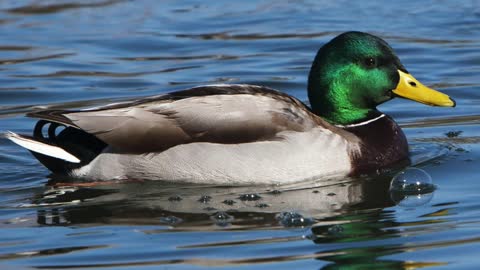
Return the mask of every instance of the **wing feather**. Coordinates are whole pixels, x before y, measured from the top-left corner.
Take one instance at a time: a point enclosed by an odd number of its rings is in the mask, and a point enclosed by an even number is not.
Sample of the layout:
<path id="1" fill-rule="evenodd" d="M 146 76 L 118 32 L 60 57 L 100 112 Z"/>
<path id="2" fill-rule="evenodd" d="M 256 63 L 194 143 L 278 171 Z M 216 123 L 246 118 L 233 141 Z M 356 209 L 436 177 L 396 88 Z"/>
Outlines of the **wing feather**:
<path id="1" fill-rule="evenodd" d="M 328 124 L 312 113 L 303 103 L 287 95 L 268 88 L 244 85 L 226 85 L 195 88 L 165 95 L 147 98 L 138 101 L 116 104 L 89 110 L 75 111 L 45 111 L 28 114 L 30 116 L 56 122 L 81 129 L 95 136 L 119 151 L 134 153 L 159 152 L 177 145 L 195 142 L 204 142 L 234 144 L 239 143 L 246 143 L 263 140 L 278 140 L 277 134 L 285 130 L 296 131 L 304 131 L 322 125 L 329 129 Z"/>

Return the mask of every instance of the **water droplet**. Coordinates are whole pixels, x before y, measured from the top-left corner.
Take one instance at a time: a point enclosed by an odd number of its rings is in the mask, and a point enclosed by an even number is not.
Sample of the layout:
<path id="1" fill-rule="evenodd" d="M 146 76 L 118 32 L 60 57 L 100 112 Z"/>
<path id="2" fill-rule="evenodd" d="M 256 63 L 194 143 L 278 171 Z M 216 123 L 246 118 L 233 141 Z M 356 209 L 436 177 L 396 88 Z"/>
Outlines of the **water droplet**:
<path id="1" fill-rule="evenodd" d="M 433 194 L 435 187 L 432 182 L 431 176 L 422 169 L 410 167 L 396 174 L 393 178 L 390 184 L 390 195 L 393 201 L 398 205 L 406 207 L 414 207 L 423 205 L 429 202 L 433 198 Z"/>
<path id="2" fill-rule="evenodd" d="M 269 205 L 265 203 L 259 203 L 255 205 L 255 207 L 260 208 L 265 208 L 269 207 Z"/>
<path id="3" fill-rule="evenodd" d="M 261 199 L 262 197 L 260 195 L 253 193 L 251 194 L 244 194 L 239 197 L 240 200 L 245 201 L 256 201 Z"/>
<path id="4" fill-rule="evenodd" d="M 231 220 L 234 218 L 227 213 L 222 211 L 219 212 L 216 212 L 215 214 L 211 216 L 212 218 L 213 219 L 217 221 L 222 221 Z"/>
<path id="5" fill-rule="evenodd" d="M 310 218 L 306 218 L 301 215 L 301 214 L 294 212 L 282 212 L 276 216 L 277 220 L 285 227 L 299 227 L 308 226 L 314 223 L 314 220 Z"/>
<path id="6" fill-rule="evenodd" d="M 334 225 L 330 227 L 329 226 L 327 233 L 328 231 L 328 234 L 332 235 L 336 235 L 341 234 L 344 230 L 344 228 L 340 225 Z"/>
<path id="7" fill-rule="evenodd" d="M 234 217 L 225 212 L 221 211 L 219 212 L 217 212 L 210 217 L 215 223 L 216 225 L 221 226 L 226 226 L 234 220 Z"/>
<path id="8" fill-rule="evenodd" d="M 457 137 L 462 133 L 464 132 L 462 131 L 450 131 L 444 134 L 449 138 L 453 138 Z"/>
<path id="9" fill-rule="evenodd" d="M 282 193 L 282 191 L 278 190 L 275 190 L 271 191 L 271 194 L 276 195 L 278 195 Z"/>
<path id="10" fill-rule="evenodd" d="M 211 201 L 212 197 L 207 195 L 203 195 L 203 197 L 202 195 L 198 201 L 202 203 L 207 203 Z"/>
<path id="11" fill-rule="evenodd" d="M 227 199 L 223 201 L 224 204 L 229 205 L 230 205 L 230 206 L 235 204 L 236 202 L 235 201 L 230 199 Z"/>
<path id="12" fill-rule="evenodd" d="M 175 195 L 168 198 L 168 200 L 172 202 L 177 202 L 183 200 L 183 198 L 177 195 Z"/>
<path id="13" fill-rule="evenodd" d="M 180 218 L 173 216 L 168 216 L 164 217 L 160 217 L 160 222 L 163 223 L 170 225 L 175 225 L 181 223 L 183 220 Z"/>

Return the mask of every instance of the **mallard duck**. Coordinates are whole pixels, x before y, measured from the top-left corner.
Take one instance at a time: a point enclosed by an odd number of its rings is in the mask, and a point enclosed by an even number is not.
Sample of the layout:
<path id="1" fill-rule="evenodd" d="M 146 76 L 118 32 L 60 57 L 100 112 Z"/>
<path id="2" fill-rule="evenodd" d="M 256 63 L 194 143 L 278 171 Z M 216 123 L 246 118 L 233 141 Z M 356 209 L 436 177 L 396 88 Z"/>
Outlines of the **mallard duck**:
<path id="1" fill-rule="evenodd" d="M 400 97 L 435 106 L 454 107 L 456 102 L 446 95 L 423 85 L 408 72 L 390 46 L 381 38 L 363 32 L 346 32 L 334 38 L 319 49 L 311 67 L 308 80 L 309 107 L 294 97 L 264 86 L 237 84 L 207 85 L 127 102 L 80 110 L 47 110 L 31 112 L 26 115 L 39 119 L 31 137 L 8 132 L 5 136 L 15 143 L 28 149 L 44 165 L 53 172 L 93 180 L 134 179 L 164 180 L 227 185 L 256 184 L 278 184 L 368 173 L 409 159 L 408 145 L 404 133 L 391 117 L 377 110 L 377 106 L 396 97 Z"/>

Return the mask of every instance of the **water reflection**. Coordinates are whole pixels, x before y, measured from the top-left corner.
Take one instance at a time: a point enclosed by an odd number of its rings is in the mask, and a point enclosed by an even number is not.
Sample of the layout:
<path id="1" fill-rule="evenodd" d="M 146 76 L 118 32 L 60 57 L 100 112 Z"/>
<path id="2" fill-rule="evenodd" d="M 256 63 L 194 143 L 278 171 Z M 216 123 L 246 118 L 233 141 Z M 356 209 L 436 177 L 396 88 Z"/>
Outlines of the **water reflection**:
<path id="1" fill-rule="evenodd" d="M 332 262 L 323 268 L 328 269 L 337 269 L 345 266 L 356 267 L 377 267 L 387 269 L 408 269 L 427 266 L 442 265 L 442 263 L 420 262 L 409 262 L 381 259 L 380 257 L 403 252 L 408 248 L 391 240 L 402 236 L 403 232 L 397 228 L 403 225 L 396 221 L 394 211 L 385 208 L 393 206 L 389 191 L 392 174 L 385 174 L 380 176 L 357 179 L 346 179 L 329 183 L 311 183 L 309 187 L 302 186 L 276 187 L 248 187 L 190 186 L 153 182 L 134 181 L 126 183 L 85 183 L 73 182 L 65 183 L 66 179 L 52 178 L 43 192 L 36 195 L 29 207 L 37 207 L 37 223 L 49 226 L 114 224 L 121 225 L 167 225 L 143 231 L 147 234 L 163 234 L 168 231 L 203 231 L 276 229 L 286 227 L 291 229 L 300 228 L 298 237 L 268 239 L 266 240 L 256 239 L 238 242 L 216 242 L 186 246 L 176 246 L 181 249 L 202 249 L 222 246 L 229 248 L 252 244 L 272 244 L 290 241 L 303 241 L 307 239 L 318 246 L 319 251 L 303 256 L 276 257 L 274 261 L 285 260 L 297 260 L 309 258 Z M 259 260 L 248 259 L 237 262 L 235 260 L 221 263 L 235 264 L 253 263 Z M 390 244 L 384 246 L 379 243 L 387 238 Z"/>
<path id="2" fill-rule="evenodd" d="M 9 59 L 0 59 L 0 65 L 8 65 L 21 63 L 38 61 L 43 60 L 49 59 L 62 58 L 74 55 L 75 54 L 69 53 L 64 53 L 60 54 L 55 54 L 43 56 L 34 57 Z"/>
<path id="3" fill-rule="evenodd" d="M 330 256 L 322 257 L 322 260 L 330 261 L 333 263 L 321 268 L 324 269 L 390 269 L 388 270 L 397 269 L 414 269 L 427 267 L 447 265 L 449 263 L 443 262 L 432 262 L 410 261 L 406 261 L 383 259 L 378 259 L 381 257 L 390 255 L 401 252 L 401 249 L 387 249 L 380 247 L 368 247 L 366 248 L 361 248 L 345 250 L 342 250 L 342 252 L 336 251 L 337 254 Z"/>
<path id="4" fill-rule="evenodd" d="M 42 14 L 55 13 L 60 12 L 65 10 L 83 8 L 98 8 L 107 6 L 122 2 L 126 2 L 123 0 L 106 0 L 108 1 L 103 1 L 91 3 L 78 3 L 72 2 L 68 3 L 50 4 L 43 5 L 35 4 L 30 4 L 6 10 L 8 12 L 14 14 L 25 14 L 23 15 L 32 14 Z"/>
<path id="5" fill-rule="evenodd" d="M 279 213 L 294 212 L 316 220 L 320 220 L 337 216 L 353 210 L 363 209 L 382 208 L 393 205 L 388 191 L 391 175 L 382 178 L 338 181 L 315 183 L 309 183 L 313 186 L 305 187 L 305 182 L 301 185 L 292 185 L 285 187 L 230 187 L 187 185 L 178 185 L 167 183 L 136 181 L 125 183 L 90 183 L 68 182 L 64 179 L 52 179 L 45 188 L 44 192 L 34 199 L 31 206 L 46 206 L 48 210 L 39 211 L 39 223 L 46 225 L 60 225 L 57 221 L 62 220 L 61 224 L 86 224 L 100 222 L 134 224 L 161 224 L 164 217 L 174 216 L 184 221 L 173 226 L 178 228 L 192 226 L 200 221 L 206 224 L 211 223 L 211 217 L 220 212 L 233 216 L 232 224 L 246 226 L 264 226 L 274 224 L 282 225 L 278 218 Z"/>
<path id="6" fill-rule="evenodd" d="M 403 61 L 433 87 L 443 89 L 456 98 L 459 106 L 453 111 L 417 106 L 400 100 L 385 104 L 384 108 L 402 125 L 416 154 L 414 164 L 420 164 L 432 175 L 438 188 L 432 202 L 420 208 L 395 207 L 388 193 L 388 179 L 372 178 L 319 185 L 315 183 L 299 187 L 278 187 L 232 188 L 205 186 L 178 186 L 161 183 L 112 183 L 94 186 L 57 185 L 68 180 L 56 179 L 43 187 L 46 171 L 29 155 L 0 138 L 0 162 L 2 166 L 0 222 L 0 269 L 35 268 L 163 268 L 182 269 L 216 267 L 298 269 L 379 269 L 410 269 L 451 263 L 450 268 L 475 269 L 478 264 L 480 211 L 478 199 L 479 122 L 479 30 L 479 5 L 475 1 L 429 2 L 410 1 L 403 5 L 362 1 L 290 1 L 281 3 L 273 1 L 215 1 L 198 3 L 179 1 L 68 0 L 56 1 L 2 1 L 0 24 L 3 39 L 0 43 L 0 69 L 3 75 L 0 91 L 0 125 L 3 131 L 27 132 L 31 127 L 31 120 L 19 116 L 35 109 L 64 109 L 96 106 L 203 84 L 229 82 L 267 85 L 305 100 L 306 77 L 313 55 L 319 46 L 338 33 L 348 30 L 361 30 L 382 36 L 391 43 Z M 444 136 L 448 131 L 464 131 L 457 137 Z"/>

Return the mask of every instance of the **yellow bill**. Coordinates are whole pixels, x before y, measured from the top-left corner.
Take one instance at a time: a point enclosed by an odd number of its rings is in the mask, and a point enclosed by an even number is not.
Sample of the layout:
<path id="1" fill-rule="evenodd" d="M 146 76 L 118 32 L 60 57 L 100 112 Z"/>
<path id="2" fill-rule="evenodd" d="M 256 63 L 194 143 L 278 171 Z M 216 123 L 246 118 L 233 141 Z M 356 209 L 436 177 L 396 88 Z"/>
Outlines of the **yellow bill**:
<path id="1" fill-rule="evenodd" d="M 392 92 L 398 96 L 404 98 L 412 100 L 428 105 L 433 106 L 452 107 L 456 107 L 456 102 L 451 98 L 447 95 L 432 89 L 422 84 L 416 79 L 411 75 L 400 70 L 398 71 L 400 78 L 397 86 Z"/>

